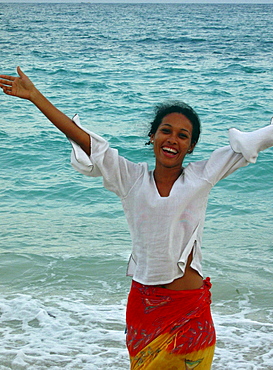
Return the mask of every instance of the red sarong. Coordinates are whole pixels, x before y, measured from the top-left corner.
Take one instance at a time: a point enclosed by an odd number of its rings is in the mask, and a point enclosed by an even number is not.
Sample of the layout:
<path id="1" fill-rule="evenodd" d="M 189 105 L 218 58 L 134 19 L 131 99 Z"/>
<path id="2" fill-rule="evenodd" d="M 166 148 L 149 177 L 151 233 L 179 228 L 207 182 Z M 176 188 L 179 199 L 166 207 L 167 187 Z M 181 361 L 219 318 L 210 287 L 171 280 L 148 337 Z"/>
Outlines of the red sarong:
<path id="1" fill-rule="evenodd" d="M 211 297 L 210 289 L 211 287 L 210 279 L 208 277 L 200 289 L 178 291 L 158 287 L 143 285 L 133 281 L 130 293 L 128 299 L 126 318 L 127 326 L 127 336 L 126 340 L 131 362 L 131 370 L 139 369 L 152 370 L 181 370 L 185 369 L 210 370 L 216 341 L 215 331 L 210 311 Z"/>

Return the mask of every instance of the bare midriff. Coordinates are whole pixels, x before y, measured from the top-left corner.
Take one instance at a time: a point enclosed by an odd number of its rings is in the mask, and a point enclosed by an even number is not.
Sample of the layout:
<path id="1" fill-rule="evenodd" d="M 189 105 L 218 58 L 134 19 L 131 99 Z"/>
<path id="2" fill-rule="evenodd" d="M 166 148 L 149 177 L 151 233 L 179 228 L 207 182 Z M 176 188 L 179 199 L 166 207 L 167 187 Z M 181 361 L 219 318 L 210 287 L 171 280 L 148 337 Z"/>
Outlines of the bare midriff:
<path id="1" fill-rule="evenodd" d="M 197 271 L 190 267 L 190 265 L 192 261 L 192 253 L 191 253 L 188 259 L 184 275 L 180 278 L 176 279 L 172 282 L 167 284 L 162 285 L 163 288 L 174 290 L 189 290 L 198 289 L 202 287 L 203 285 L 203 279 L 199 274 Z"/>

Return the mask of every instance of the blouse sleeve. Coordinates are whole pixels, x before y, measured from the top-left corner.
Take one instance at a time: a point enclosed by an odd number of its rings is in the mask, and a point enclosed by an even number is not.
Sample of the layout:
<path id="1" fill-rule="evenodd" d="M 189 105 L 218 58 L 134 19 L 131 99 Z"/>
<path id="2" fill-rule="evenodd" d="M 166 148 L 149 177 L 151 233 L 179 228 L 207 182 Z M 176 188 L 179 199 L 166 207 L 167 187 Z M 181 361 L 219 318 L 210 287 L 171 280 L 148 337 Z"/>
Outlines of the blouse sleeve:
<path id="1" fill-rule="evenodd" d="M 209 160 L 207 161 L 200 162 L 200 166 L 204 168 L 199 169 L 207 181 L 214 185 L 220 180 L 226 177 L 241 167 L 248 165 L 250 163 L 255 163 L 259 152 L 273 146 L 273 120 L 271 120 L 271 124 L 265 127 L 255 131 L 247 133 L 244 133 L 234 128 L 229 130 L 229 135 L 230 145 L 216 150 L 212 154 Z"/>
<path id="2" fill-rule="evenodd" d="M 117 150 L 109 147 L 109 143 L 101 137 L 84 128 L 80 124 L 79 118 L 76 114 L 73 119 L 74 123 L 76 124 L 89 134 L 91 139 L 91 153 L 90 157 L 84 152 L 78 144 L 71 140 L 70 141 L 72 145 L 71 162 L 72 166 L 79 172 L 85 175 L 93 177 L 102 176 L 104 187 L 111 191 L 112 191 L 122 198 L 126 196 L 134 184 L 143 172 L 143 164 L 136 164 L 119 155 Z"/>
<path id="3" fill-rule="evenodd" d="M 234 128 L 229 130 L 229 136 L 230 144 L 233 150 L 237 153 L 241 153 L 244 157 L 249 163 L 255 163 L 259 152 L 264 150 L 272 146 L 273 146 L 273 119 L 272 117 L 270 125 L 264 127 L 260 129 L 250 132 L 244 133 Z"/>

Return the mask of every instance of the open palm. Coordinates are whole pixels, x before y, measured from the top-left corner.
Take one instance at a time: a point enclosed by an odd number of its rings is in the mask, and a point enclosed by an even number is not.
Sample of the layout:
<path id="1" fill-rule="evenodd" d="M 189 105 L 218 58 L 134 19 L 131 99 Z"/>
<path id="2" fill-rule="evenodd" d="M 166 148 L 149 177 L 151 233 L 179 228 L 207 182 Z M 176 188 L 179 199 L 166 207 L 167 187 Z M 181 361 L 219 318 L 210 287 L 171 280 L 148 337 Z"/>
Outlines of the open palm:
<path id="1" fill-rule="evenodd" d="M 19 77 L 15 77 L 6 75 L 0 75 L 0 86 L 5 94 L 25 99 L 30 99 L 31 97 L 31 93 L 35 90 L 35 86 L 34 85 L 28 77 L 21 71 L 20 67 L 17 67 L 17 71 L 19 75 Z"/>

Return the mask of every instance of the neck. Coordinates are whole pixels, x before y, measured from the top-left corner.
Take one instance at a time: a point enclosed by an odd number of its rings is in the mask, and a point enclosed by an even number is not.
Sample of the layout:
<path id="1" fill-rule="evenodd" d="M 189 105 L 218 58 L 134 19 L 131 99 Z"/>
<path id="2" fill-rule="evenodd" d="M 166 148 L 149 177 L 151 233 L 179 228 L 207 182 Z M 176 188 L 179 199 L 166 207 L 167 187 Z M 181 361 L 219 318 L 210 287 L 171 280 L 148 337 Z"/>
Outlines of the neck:
<path id="1" fill-rule="evenodd" d="M 169 168 L 171 169 L 166 169 L 162 172 L 157 166 L 154 172 L 154 178 L 155 182 L 158 192 L 161 196 L 162 197 L 168 197 L 175 182 L 181 174 L 183 170 L 183 168 L 178 169 L 180 171 Z"/>
<path id="2" fill-rule="evenodd" d="M 176 181 L 183 171 L 183 167 L 179 168 L 161 168 L 157 166 L 156 167 L 154 171 L 154 178 L 157 184 L 158 183 L 165 183 L 172 184 Z"/>

